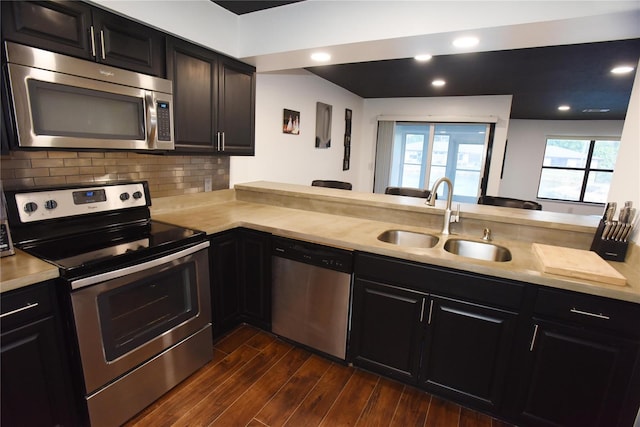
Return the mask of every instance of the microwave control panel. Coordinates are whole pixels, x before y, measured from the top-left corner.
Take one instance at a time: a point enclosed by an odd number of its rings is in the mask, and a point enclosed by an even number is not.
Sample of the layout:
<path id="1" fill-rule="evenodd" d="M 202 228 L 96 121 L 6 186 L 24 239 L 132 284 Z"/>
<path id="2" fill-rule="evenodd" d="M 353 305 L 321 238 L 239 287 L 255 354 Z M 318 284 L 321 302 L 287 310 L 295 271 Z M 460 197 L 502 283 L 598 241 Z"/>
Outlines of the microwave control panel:
<path id="1" fill-rule="evenodd" d="M 158 101 L 156 105 L 157 117 L 158 141 L 171 141 L 171 122 L 170 107 L 168 102 L 164 101 Z"/>

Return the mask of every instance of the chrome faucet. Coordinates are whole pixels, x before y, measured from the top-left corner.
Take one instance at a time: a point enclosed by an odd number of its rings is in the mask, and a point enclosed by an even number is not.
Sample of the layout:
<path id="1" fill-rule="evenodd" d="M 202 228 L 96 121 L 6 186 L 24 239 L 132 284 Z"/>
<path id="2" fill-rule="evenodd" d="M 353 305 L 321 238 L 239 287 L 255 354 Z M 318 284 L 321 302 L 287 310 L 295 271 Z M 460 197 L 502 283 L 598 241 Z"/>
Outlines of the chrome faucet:
<path id="1" fill-rule="evenodd" d="M 460 209 L 459 204 L 456 212 L 454 213 L 451 209 L 453 193 L 453 184 L 449 178 L 445 177 L 440 177 L 434 184 L 429 196 L 426 201 L 427 206 L 435 206 L 436 194 L 438 188 L 442 182 L 446 182 L 448 186 L 447 203 L 444 215 L 444 221 L 443 225 L 442 234 L 446 235 L 450 234 L 450 223 L 455 222 L 459 222 L 459 217 Z"/>

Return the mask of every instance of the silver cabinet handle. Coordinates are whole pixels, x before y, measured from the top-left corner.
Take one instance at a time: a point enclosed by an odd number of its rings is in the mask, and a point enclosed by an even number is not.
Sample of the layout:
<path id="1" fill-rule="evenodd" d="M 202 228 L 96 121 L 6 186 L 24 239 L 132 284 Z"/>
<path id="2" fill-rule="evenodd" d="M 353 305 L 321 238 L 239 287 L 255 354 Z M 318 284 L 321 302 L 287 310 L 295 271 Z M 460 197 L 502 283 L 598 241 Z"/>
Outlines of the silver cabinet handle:
<path id="1" fill-rule="evenodd" d="M 40 304 L 36 302 L 37 303 L 28 303 L 24 306 L 20 308 L 4 313 L 0 315 L 0 318 L 2 318 L 30 309 L 37 307 Z"/>
<path id="2" fill-rule="evenodd" d="M 217 132 L 217 150 L 220 151 L 221 147 L 220 143 L 221 137 L 221 132 Z"/>
<path id="3" fill-rule="evenodd" d="M 225 133 L 223 130 L 222 135 L 222 151 L 225 151 Z"/>
<path id="4" fill-rule="evenodd" d="M 421 312 L 420 319 L 420 324 L 423 320 L 424 314 L 425 301 L 425 298 L 422 298 Z"/>
<path id="5" fill-rule="evenodd" d="M 428 324 L 430 325 L 432 320 L 432 316 L 433 306 L 434 300 L 432 299 L 431 298 L 430 302 L 428 318 Z"/>
<path id="6" fill-rule="evenodd" d="M 92 25 L 90 28 L 90 36 L 91 48 L 91 52 L 93 57 L 96 57 L 96 52 L 95 37 L 94 28 Z"/>
<path id="7" fill-rule="evenodd" d="M 106 60 L 105 45 L 104 35 L 103 30 L 100 31 L 101 47 L 101 55 L 103 60 Z"/>
<path id="8" fill-rule="evenodd" d="M 571 313 L 583 315 L 597 318 L 606 320 L 610 320 L 610 317 L 606 315 L 593 313 L 580 310 L 576 309 L 577 308 L 572 308 L 570 311 Z"/>
<path id="9" fill-rule="evenodd" d="M 533 334 L 530 345 L 530 349 L 529 350 L 530 352 L 533 351 L 533 350 L 537 336 L 539 325 L 537 324 L 535 324 L 535 326 Z"/>

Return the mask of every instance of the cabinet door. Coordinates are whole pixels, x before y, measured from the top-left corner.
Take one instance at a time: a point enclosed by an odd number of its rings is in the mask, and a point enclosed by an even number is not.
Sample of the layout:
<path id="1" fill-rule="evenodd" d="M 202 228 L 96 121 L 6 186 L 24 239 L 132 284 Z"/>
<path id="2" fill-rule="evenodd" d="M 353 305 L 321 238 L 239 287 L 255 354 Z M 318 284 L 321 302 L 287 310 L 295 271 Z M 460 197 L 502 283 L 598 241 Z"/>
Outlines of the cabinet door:
<path id="1" fill-rule="evenodd" d="M 238 278 L 240 269 L 239 260 L 239 245 L 235 232 L 229 232 L 212 238 L 210 249 L 210 273 L 212 289 L 211 295 L 212 299 L 213 327 L 214 339 L 218 338 L 224 333 L 236 326 L 239 322 L 240 310 L 240 286 Z"/>
<path id="2" fill-rule="evenodd" d="M 271 317 L 271 279 L 270 234 L 241 229 L 238 233 L 241 247 L 241 259 L 240 278 L 242 294 L 242 312 L 248 322 L 270 331 Z"/>
<path id="3" fill-rule="evenodd" d="M 61 350 L 56 337 L 54 318 L 48 317 L 2 334 L 0 343 L 2 392 L 1 399 L 1 425 L 6 426 L 39 426 L 72 425 L 71 412 L 71 403 L 65 384 L 67 372 L 61 356 Z"/>
<path id="4" fill-rule="evenodd" d="M 249 66 L 227 58 L 221 58 L 219 68 L 219 123 L 218 127 L 223 139 L 223 150 L 225 154 L 234 155 L 254 155 L 255 123 L 255 70 Z"/>
<path id="5" fill-rule="evenodd" d="M 168 38 L 167 43 L 167 78 L 173 81 L 174 87 L 173 99 L 174 103 L 175 146 L 177 152 L 217 153 L 217 59 L 217 55 L 210 51 L 174 38 Z"/>
<path id="6" fill-rule="evenodd" d="M 500 404 L 516 323 L 516 314 L 506 311 L 447 298 L 432 297 L 429 301 L 427 336 L 423 350 L 421 384 L 428 390 L 448 398 L 487 410 L 495 410 Z"/>
<path id="7" fill-rule="evenodd" d="M 523 421 L 534 425 L 587 427 L 592 426 L 616 426 L 633 369 L 634 360 L 637 350 L 637 344 L 611 335 L 539 321 L 531 325 L 532 339 L 528 360 L 523 361 L 527 379 L 522 388 L 521 405 L 521 417 Z"/>
<path id="8" fill-rule="evenodd" d="M 165 39 L 163 34 L 151 28 L 107 12 L 94 8 L 93 15 L 94 35 L 96 46 L 96 56 L 98 61 L 110 65 L 160 77 L 165 77 Z"/>
<path id="9" fill-rule="evenodd" d="M 401 288 L 356 278 L 354 283 L 352 315 L 351 347 L 350 352 L 352 361 L 357 365 L 406 382 L 416 383 L 419 364 L 419 347 L 423 334 L 423 319 L 426 295 Z"/>
<path id="10" fill-rule="evenodd" d="M 3 39 L 85 59 L 92 59 L 90 43 L 91 7 L 81 2 L 73 1 L 41 1 L 37 2 L 17 1 L 2 1 L 2 31 Z"/>

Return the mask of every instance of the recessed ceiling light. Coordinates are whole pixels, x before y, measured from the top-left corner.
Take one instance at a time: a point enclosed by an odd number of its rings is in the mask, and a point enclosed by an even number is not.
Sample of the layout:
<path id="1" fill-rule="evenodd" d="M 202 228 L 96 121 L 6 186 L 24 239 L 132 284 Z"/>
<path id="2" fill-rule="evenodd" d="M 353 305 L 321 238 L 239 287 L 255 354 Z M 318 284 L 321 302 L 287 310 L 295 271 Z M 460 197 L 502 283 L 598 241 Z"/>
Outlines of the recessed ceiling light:
<path id="1" fill-rule="evenodd" d="M 570 110 L 570 106 L 566 105 L 560 105 L 558 108 L 558 110 L 562 111 L 566 111 Z"/>
<path id="2" fill-rule="evenodd" d="M 437 80 L 433 80 L 431 84 L 434 86 L 439 87 L 443 86 L 447 83 L 444 80 L 440 79 L 435 79 Z"/>
<path id="3" fill-rule="evenodd" d="M 467 48 L 475 46 L 479 43 L 479 39 L 475 37 L 469 36 L 465 37 L 461 37 L 454 40 L 453 43 L 454 46 L 460 48 Z"/>
<path id="4" fill-rule="evenodd" d="M 428 54 L 419 54 L 414 57 L 414 59 L 420 62 L 424 62 L 428 61 L 432 59 L 432 55 Z"/>
<path id="5" fill-rule="evenodd" d="M 330 60 L 331 59 L 331 55 L 325 52 L 318 52 L 311 54 L 311 59 L 315 61 L 321 62 L 325 62 Z"/>
<path id="6" fill-rule="evenodd" d="M 611 70 L 611 73 L 616 74 L 624 74 L 632 72 L 634 69 L 634 67 L 630 66 L 617 66 Z"/>
<path id="7" fill-rule="evenodd" d="M 606 108 L 590 108 L 586 109 L 583 109 L 582 112 L 585 113 L 605 113 L 610 112 L 610 109 Z"/>

